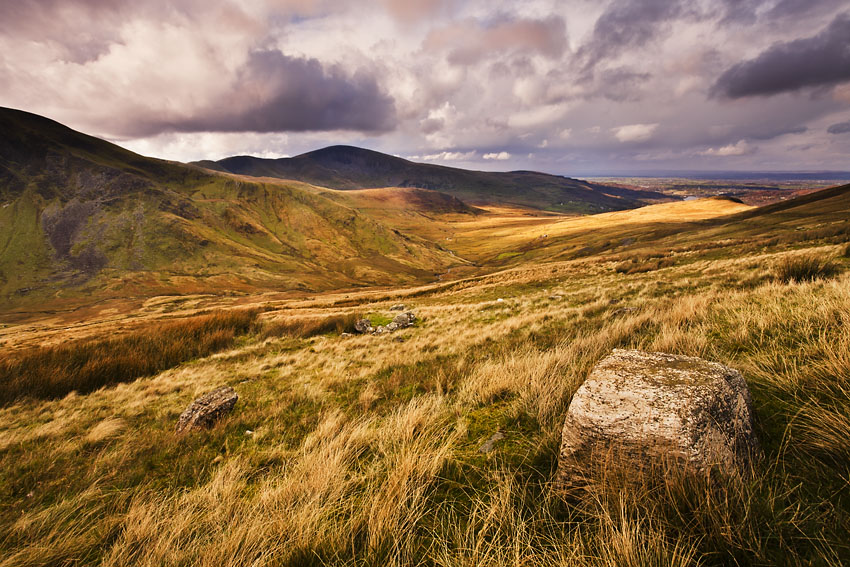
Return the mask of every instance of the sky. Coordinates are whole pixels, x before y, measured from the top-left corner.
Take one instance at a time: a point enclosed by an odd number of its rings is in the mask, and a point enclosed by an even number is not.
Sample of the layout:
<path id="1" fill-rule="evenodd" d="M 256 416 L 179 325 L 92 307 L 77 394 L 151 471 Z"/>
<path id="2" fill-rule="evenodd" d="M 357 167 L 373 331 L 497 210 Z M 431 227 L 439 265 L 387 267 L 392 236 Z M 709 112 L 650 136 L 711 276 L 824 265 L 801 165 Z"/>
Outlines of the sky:
<path id="1" fill-rule="evenodd" d="M 844 0 L 370 0 L 0 0 L 0 105 L 40 114 L 146 155 L 182 161 L 241 155 L 283 158 L 333 144 L 356 145 L 419 161 L 484 170 L 530 169 L 568 175 L 610 175 L 668 171 L 850 171 L 850 5 Z"/>

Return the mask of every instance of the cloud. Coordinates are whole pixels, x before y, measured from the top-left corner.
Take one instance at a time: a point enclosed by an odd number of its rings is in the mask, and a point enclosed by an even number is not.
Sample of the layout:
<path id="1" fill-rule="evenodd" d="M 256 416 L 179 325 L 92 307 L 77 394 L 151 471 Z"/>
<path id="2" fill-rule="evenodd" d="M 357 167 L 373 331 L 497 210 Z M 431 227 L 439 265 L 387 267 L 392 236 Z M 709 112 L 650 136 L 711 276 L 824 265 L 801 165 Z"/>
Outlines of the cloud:
<path id="1" fill-rule="evenodd" d="M 410 159 L 421 159 L 427 161 L 467 161 L 475 159 L 477 156 L 477 152 L 473 150 L 468 152 L 450 151 L 445 151 L 434 154 L 432 154 L 421 156 L 410 156 Z"/>
<path id="2" fill-rule="evenodd" d="M 448 62 L 459 65 L 469 65 L 491 56 L 495 53 L 509 51 L 539 53 L 547 57 L 556 58 L 562 55 L 567 45 L 566 28 L 563 18 L 554 15 L 540 20 L 520 18 L 516 19 L 503 18 L 487 23 L 471 19 L 456 22 L 444 27 L 432 30 L 423 43 L 424 49 L 428 51 L 448 50 Z"/>
<path id="3" fill-rule="evenodd" d="M 713 85 L 711 92 L 714 96 L 723 96 L 734 99 L 750 96 L 769 96 L 799 90 L 807 87 L 830 86 L 850 80 L 850 14 L 837 15 L 829 26 L 813 37 L 786 42 L 776 43 L 753 59 L 736 64 L 724 72 Z"/>
<path id="4" fill-rule="evenodd" d="M 488 160 L 495 160 L 502 161 L 507 160 L 511 158 L 511 154 L 505 151 L 502 151 L 497 153 L 487 153 L 483 155 L 483 159 Z"/>
<path id="5" fill-rule="evenodd" d="M 585 69 L 590 69 L 602 60 L 616 56 L 628 48 L 641 47 L 659 36 L 660 28 L 666 23 L 679 17 L 684 12 L 680 0 L 614 0 L 596 21 L 591 38 L 579 51 L 579 58 L 584 61 Z"/>
<path id="6" fill-rule="evenodd" d="M 827 132 L 830 134 L 839 134 L 850 133 L 850 121 L 847 121 L 839 123 L 833 124 L 828 127 Z"/>
<path id="7" fill-rule="evenodd" d="M 442 13 L 448 12 L 451 10 L 453 2 L 449 0 L 383 0 L 383 3 L 390 15 L 399 21 L 410 24 L 419 22 L 430 19 Z"/>
<path id="8" fill-rule="evenodd" d="M 650 139 L 658 127 L 659 123 L 653 123 L 649 124 L 634 124 L 621 126 L 610 129 L 621 143 L 644 141 Z"/>
<path id="9" fill-rule="evenodd" d="M 277 50 L 251 52 L 246 63 L 237 71 L 229 89 L 203 106 L 186 112 L 186 116 L 165 121 L 139 121 L 133 133 L 147 135 L 165 131 L 188 132 L 266 132 L 352 130 L 367 132 L 387 131 L 395 125 L 395 113 L 393 100 L 381 90 L 374 77 L 367 72 L 359 71 L 349 75 L 341 67 L 324 65 L 315 59 L 289 57 Z"/>
<path id="10" fill-rule="evenodd" d="M 710 148 L 699 153 L 699 155 L 720 157 L 739 156 L 751 154 L 755 152 L 756 148 L 747 143 L 746 140 L 739 140 L 737 143 L 724 146 L 717 148 Z"/>

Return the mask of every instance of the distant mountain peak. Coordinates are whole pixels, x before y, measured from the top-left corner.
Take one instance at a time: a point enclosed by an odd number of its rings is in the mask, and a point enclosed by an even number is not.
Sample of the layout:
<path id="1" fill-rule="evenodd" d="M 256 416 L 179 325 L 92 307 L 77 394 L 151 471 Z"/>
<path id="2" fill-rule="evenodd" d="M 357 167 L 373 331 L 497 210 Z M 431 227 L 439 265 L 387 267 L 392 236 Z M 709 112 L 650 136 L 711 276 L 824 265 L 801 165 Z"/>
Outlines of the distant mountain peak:
<path id="1" fill-rule="evenodd" d="M 418 163 L 372 150 L 348 145 L 333 145 L 288 158 L 270 160 L 241 156 L 226 158 L 216 162 L 216 167 L 236 174 L 297 180 L 332 189 L 343 190 L 394 187 L 413 187 L 443 192 L 472 205 L 510 205 L 558 212 L 590 213 L 633 208 L 643 205 L 644 201 L 662 198 L 660 194 L 592 184 L 562 176 L 530 171 L 495 172 L 475 171 L 432 164 Z"/>

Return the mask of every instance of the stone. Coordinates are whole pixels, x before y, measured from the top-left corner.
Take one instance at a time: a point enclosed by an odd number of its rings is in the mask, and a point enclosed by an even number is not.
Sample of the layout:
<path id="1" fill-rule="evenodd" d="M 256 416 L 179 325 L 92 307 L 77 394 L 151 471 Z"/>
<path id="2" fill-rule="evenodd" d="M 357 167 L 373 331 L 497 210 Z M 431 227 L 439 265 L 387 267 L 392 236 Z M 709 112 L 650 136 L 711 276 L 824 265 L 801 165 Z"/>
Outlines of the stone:
<path id="1" fill-rule="evenodd" d="M 361 319 L 356 321 L 354 327 L 355 331 L 362 334 L 374 332 L 371 322 L 367 319 Z"/>
<path id="2" fill-rule="evenodd" d="M 388 309 L 391 311 L 404 311 L 406 308 L 405 304 L 397 304 L 392 306 Z"/>
<path id="3" fill-rule="evenodd" d="M 410 312 L 406 312 L 396 316 L 393 320 L 397 327 L 398 328 L 405 328 L 410 326 L 416 321 L 416 317 L 414 313 Z"/>
<path id="4" fill-rule="evenodd" d="M 179 417 L 176 426 L 176 433 L 183 433 L 193 430 L 212 427 L 220 418 L 232 411 L 238 397 L 234 389 L 228 386 L 222 386 L 193 401 Z"/>
<path id="5" fill-rule="evenodd" d="M 398 329 L 399 328 L 399 324 L 394 321 L 393 321 L 386 325 L 385 330 L 388 332 L 392 332 Z"/>
<path id="6" fill-rule="evenodd" d="M 761 451 L 754 429 L 752 399 L 745 381 L 738 371 L 721 364 L 687 356 L 617 349 L 593 368 L 585 382 L 576 392 L 569 406 L 563 429 L 558 465 L 557 484 L 564 488 L 581 486 L 591 465 L 612 452 L 639 467 L 670 458 L 698 470 L 717 468 L 731 475 L 746 475 L 752 461 L 760 457 Z"/>
<path id="7" fill-rule="evenodd" d="M 506 437 L 501 431 L 496 431 L 488 440 L 479 447 L 478 452 L 485 454 L 491 452 L 495 448 L 495 444 Z"/>

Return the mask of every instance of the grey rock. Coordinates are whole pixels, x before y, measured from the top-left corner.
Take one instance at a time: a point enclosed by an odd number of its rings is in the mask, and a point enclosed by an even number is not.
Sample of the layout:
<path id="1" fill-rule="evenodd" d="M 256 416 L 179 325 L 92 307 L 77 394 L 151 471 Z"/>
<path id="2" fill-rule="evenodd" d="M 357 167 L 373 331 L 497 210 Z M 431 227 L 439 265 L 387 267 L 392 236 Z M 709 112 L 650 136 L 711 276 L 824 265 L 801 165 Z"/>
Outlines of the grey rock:
<path id="1" fill-rule="evenodd" d="M 411 326 L 416 321 L 416 317 L 414 313 L 410 312 L 406 312 L 398 315 L 393 319 L 393 323 L 397 324 L 397 328 L 405 328 Z"/>
<path id="2" fill-rule="evenodd" d="M 397 304 L 390 307 L 390 311 L 404 311 L 406 308 L 405 304 Z"/>
<path id="3" fill-rule="evenodd" d="M 496 431 L 486 442 L 479 447 L 478 452 L 486 454 L 490 452 L 494 449 L 496 443 L 506 437 L 501 431 Z"/>
<path id="4" fill-rule="evenodd" d="M 384 329 L 388 332 L 392 332 L 400 328 L 399 324 L 394 321 L 388 324 Z"/>
<path id="5" fill-rule="evenodd" d="M 761 449 L 754 431 L 752 399 L 745 381 L 738 371 L 720 364 L 693 357 L 615 349 L 612 354 L 598 363 L 575 394 L 569 406 L 563 429 L 558 466 L 557 484 L 563 487 L 581 486 L 592 463 L 616 450 L 617 455 L 639 466 L 670 457 L 675 461 L 702 470 L 715 467 L 731 475 L 746 475 L 752 461 L 760 457 Z"/>
<path id="6" fill-rule="evenodd" d="M 232 411 L 238 397 L 234 389 L 228 386 L 222 386 L 193 401 L 179 416 L 176 426 L 176 433 L 182 433 L 197 429 L 212 427 L 220 418 Z"/>
<path id="7" fill-rule="evenodd" d="M 357 332 L 362 334 L 374 332 L 374 328 L 372 327 L 371 322 L 367 319 L 361 319 L 355 323 L 354 327 Z"/>

